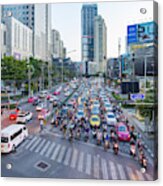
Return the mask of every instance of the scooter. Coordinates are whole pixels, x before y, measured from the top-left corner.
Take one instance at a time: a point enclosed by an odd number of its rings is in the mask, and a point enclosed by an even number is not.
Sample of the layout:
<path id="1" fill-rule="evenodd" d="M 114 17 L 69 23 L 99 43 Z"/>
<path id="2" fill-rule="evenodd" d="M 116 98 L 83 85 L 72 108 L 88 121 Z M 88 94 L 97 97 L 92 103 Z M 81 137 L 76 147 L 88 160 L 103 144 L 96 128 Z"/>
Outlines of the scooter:
<path id="1" fill-rule="evenodd" d="M 147 167 L 147 160 L 144 156 L 142 159 L 142 169 L 143 167 L 146 171 Z"/>
<path id="2" fill-rule="evenodd" d="M 118 143 L 114 143 L 113 148 L 115 156 L 116 155 L 118 155 L 119 148 Z"/>

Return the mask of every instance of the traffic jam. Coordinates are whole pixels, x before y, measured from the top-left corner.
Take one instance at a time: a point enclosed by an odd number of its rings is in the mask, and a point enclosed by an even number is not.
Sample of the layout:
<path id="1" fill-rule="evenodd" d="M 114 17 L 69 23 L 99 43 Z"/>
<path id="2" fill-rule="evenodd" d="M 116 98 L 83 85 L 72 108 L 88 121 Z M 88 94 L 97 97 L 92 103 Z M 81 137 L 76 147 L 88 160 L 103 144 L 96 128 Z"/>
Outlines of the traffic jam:
<path id="1" fill-rule="evenodd" d="M 108 87 L 106 87 L 102 79 L 84 78 L 81 80 L 75 80 L 58 87 L 53 91 L 41 91 L 38 95 L 29 97 L 27 101 L 31 108 L 30 111 L 24 111 L 20 106 L 10 113 L 9 118 L 14 123 L 1 131 L 1 152 L 4 153 L 14 151 L 18 145 L 24 141 L 28 136 L 27 131 L 29 121 L 35 116 L 40 127 L 40 133 L 44 132 L 48 124 L 58 132 L 62 134 L 64 139 L 70 141 L 68 142 L 73 143 L 77 140 L 86 143 L 90 143 L 103 148 L 104 151 L 108 152 L 112 152 L 117 156 L 124 148 L 128 150 L 125 152 L 139 162 L 141 167 L 145 170 L 147 169 L 147 160 L 141 137 L 136 131 L 135 127 L 130 123 L 123 113 L 123 109 L 116 103 L 112 97 Z M 16 140 L 18 136 L 20 136 L 20 140 Z M 24 129 L 26 133 L 23 133 Z"/>

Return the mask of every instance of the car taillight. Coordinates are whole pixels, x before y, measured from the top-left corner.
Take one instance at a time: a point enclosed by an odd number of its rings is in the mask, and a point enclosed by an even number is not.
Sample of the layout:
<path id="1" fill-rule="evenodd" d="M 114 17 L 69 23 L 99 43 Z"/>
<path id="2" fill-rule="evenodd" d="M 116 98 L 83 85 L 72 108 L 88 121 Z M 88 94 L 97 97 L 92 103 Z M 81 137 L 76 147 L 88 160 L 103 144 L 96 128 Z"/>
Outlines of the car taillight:
<path id="1" fill-rule="evenodd" d="M 8 144 L 8 148 L 10 148 L 10 144 Z"/>

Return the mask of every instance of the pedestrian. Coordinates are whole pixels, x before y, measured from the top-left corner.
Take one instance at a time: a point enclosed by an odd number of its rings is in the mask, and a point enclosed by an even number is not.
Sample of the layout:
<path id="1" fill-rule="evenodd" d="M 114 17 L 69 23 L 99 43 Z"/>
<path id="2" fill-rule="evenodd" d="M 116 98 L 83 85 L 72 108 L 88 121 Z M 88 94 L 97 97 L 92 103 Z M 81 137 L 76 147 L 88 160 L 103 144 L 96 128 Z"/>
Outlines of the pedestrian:
<path id="1" fill-rule="evenodd" d="M 40 132 L 43 131 L 44 127 L 44 122 L 42 118 L 40 121 Z"/>

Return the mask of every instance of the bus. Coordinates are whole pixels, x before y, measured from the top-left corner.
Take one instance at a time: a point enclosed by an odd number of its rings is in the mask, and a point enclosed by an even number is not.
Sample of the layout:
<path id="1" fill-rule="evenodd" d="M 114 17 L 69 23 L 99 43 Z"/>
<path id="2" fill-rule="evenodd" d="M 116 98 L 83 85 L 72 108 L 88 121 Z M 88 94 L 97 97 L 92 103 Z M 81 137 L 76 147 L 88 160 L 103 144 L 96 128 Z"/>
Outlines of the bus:
<path id="1" fill-rule="evenodd" d="M 1 131 L 1 153 L 8 153 L 16 150 L 16 147 L 25 140 L 28 136 L 28 130 L 26 126 L 17 124 L 13 124 L 5 128 Z"/>

